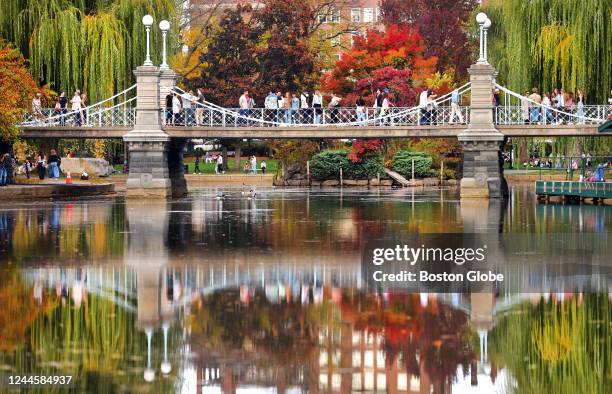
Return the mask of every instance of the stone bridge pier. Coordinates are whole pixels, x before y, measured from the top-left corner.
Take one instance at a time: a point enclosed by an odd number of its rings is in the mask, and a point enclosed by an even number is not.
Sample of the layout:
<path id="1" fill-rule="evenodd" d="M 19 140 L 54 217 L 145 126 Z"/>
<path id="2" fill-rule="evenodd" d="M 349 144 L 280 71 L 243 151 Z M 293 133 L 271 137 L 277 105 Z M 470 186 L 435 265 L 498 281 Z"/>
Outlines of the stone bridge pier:
<path id="1" fill-rule="evenodd" d="M 471 99 L 470 120 L 467 129 L 460 133 L 458 138 L 464 150 L 463 175 L 461 182 L 461 199 L 480 198 L 504 198 L 508 196 L 508 187 L 503 175 L 503 168 L 502 149 L 505 142 L 505 137 L 494 125 L 492 97 L 496 72 L 490 64 L 474 64 L 469 69 L 471 85 Z"/>
<path id="2" fill-rule="evenodd" d="M 186 141 L 185 139 L 170 138 L 162 129 L 160 108 L 164 108 L 161 93 L 175 84 L 176 74 L 170 70 L 162 70 L 154 66 L 140 66 L 135 71 L 137 87 L 137 101 L 135 126 L 124 138 L 129 154 L 129 174 L 127 182 L 127 197 L 180 197 L 186 194 L 187 190 L 183 164 L 183 151 Z"/>

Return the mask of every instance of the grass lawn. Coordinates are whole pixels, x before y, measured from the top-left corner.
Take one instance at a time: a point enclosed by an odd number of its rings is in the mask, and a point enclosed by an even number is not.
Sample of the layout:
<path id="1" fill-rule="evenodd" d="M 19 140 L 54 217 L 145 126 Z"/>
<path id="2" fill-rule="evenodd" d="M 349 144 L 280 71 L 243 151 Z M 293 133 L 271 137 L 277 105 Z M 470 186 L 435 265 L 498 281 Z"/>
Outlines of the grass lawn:
<path id="1" fill-rule="evenodd" d="M 202 173 L 207 174 L 215 174 L 215 163 L 206 163 L 201 161 L 199 166 Z M 235 168 L 235 160 L 230 157 L 229 160 L 229 168 L 228 172 L 237 173 L 243 173 L 242 169 L 249 160 L 241 160 L 241 167 L 238 172 Z M 267 168 L 266 173 L 275 173 L 277 169 L 277 161 L 272 159 L 266 159 Z M 194 158 L 186 158 L 183 163 L 188 166 L 188 174 L 193 174 L 194 168 Z M 121 173 L 123 169 L 123 165 L 114 165 L 114 168 Z M 258 173 L 261 173 L 260 166 L 262 160 L 257 160 L 257 167 Z"/>

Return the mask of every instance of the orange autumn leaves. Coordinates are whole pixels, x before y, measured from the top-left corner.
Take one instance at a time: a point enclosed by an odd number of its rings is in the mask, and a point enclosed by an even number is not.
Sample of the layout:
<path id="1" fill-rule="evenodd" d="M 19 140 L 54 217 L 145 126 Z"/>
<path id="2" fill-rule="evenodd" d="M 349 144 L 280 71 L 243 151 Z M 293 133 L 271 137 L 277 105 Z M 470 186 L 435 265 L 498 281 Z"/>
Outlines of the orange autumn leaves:
<path id="1" fill-rule="evenodd" d="M 425 85 L 425 79 L 434 75 L 437 58 L 433 57 L 424 58 L 425 46 L 418 32 L 407 28 L 393 25 L 384 32 L 370 30 L 363 36 L 355 36 L 352 49 L 344 53 L 331 72 L 323 76 L 321 84 L 324 91 L 337 93 L 345 97 L 351 97 L 363 92 L 368 98 L 376 88 L 388 88 L 395 97 L 395 101 L 402 101 L 413 100 L 415 95 L 414 88 Z M 385 86 L 383 76 L 393 72 L 400 74 L 405 83 L 397 86 Z"/>
<path id="2" fill-rule="evenodd" d="M 27 68 L 23 57 L 18 50 L 4 41 L 0 39 L 0 139 L 8 140 L 15 137 L 18 131 L 15 124 L 20 122 L 25 111 L 29 108 L 33 95 L 37 91 L 37 87 Z"/>

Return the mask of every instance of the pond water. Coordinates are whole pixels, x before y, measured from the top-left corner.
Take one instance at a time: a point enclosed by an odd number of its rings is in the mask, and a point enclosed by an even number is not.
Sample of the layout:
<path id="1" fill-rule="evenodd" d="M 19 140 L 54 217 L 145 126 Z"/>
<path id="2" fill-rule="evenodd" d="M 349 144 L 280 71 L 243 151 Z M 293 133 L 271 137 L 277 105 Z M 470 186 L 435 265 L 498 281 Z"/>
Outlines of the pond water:
<path id="1" fill-rule="evenodd" d="M 610 243 L 612 212 L 611 206 L 538 204 L 528 188 L 515 187 L 508 202 L 460 202 L 455 190 L 259 189 L 251 200 L 238 189 L 198 189 L 184 199 L 170 201 L 109 199 L 3 204 L 0 208 L 0 375 L 72 375 L 71 387 L 38 387 L 30 392 L 149 393 L 537 393 L 612 393 L 612 328 Z M 478 291 L 438 292 L 380 288 L 365 280 L 362 262 L 364 246 L 372 240 L 417 234 L 477 234 L 484 237 L 509 285 L 486 287 Z M 0 392 L 20 392 L 3 384 Z"/>

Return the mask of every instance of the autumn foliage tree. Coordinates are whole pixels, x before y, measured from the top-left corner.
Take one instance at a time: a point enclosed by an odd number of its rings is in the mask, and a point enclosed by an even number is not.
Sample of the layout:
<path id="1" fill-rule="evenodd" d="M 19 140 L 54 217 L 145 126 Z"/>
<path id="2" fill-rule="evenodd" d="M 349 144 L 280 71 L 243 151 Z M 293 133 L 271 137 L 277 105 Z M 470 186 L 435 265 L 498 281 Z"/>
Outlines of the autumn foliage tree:
<path id="1" fill-rule="evenodd" d="M 416 94 L 415 87 L 423 84 L 426 77 L 430 76 L 434 71 L 436 63 L 436 57 L 424 57 L 425 47 L 419 34 L 415 31 L 405 27 L 391 26 L 384 32 L 369 29 L 364 36 L 355 36 L 353 48 L 342 55 L 331 72 L 323 76 L 321 86 L 324 91 L 339 94 L 345 98 L 345 104 L 352 105 L 359 94 L 363 94 L 367 101 L 373 102 L 373 95 L 377 89 L 388 89 L 391 94 L 394 105 L 403 106 L 414 104 Z"/>
<path id="2" fill-rule="evenodd" d="M 261 106 L 266 94 L 271 90 L 298 92 L 304 89 L 313 89 L 319 67 L 309 45 L 312 11 L 307 2 L 291 3 L 279 0 L 268 0 L 263 8 L 255 10 L 248 6 L 239 6 L 226 10 L 220 18 L 217 34 L 212 37 L 207 49 L 200 58 L 202 69 L 200 77 L 186 79 L 186 85 L 195 88 L 202 87 L 207 98 L 221 105 L 236 106 L 239 97 L 244 90 L 249 90 Z"/>
<path id="3" fill-rule="evenodd" d="M 30 101 L 37 89 L 36 85 L 24 63 L 24 58 L 16 48 L 4 41 L 0 39 L 0 140 L 8 141 L 17 137 L 18 129 L 14 126 L 21 121 L 24 113 L 29 107 Z"/>
<path id="4" fill-rule="evenodd" d="M 473 61 L 471 56 L 472 44 L 466 26 L 473 11 L 479 2 L 474 0 L 381 0 L 381 9 L 383 20 L 386 26 L 400 25 L 412 28 L 418 31 L 423 38 L 426 46 L 425 56 L 432 56 L 438 58 L 437 71 L 444 73 L 453 70 L 458 81 L 466 77 L 467 69 Z"/>

